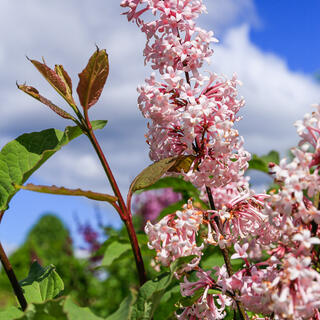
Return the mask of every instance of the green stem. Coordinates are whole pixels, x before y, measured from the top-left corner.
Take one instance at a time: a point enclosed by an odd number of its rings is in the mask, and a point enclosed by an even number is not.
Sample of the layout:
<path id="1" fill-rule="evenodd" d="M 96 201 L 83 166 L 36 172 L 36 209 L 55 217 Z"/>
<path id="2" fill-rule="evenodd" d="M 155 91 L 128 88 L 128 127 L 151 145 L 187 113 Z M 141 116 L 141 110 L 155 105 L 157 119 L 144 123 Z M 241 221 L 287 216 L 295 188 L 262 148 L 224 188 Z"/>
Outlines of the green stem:
<path id="1" fill-rule="evenodd" d="M 27 302 L 25 298 L 21 287 L 17 279 L 13 269 L 5 252 L 3 248 L 1 242 L 0 244 L 0 259 L 8 278 L 10 282 L 14 292 L 18 300 L 22 310 L 23 310 L 24 312 L 27 307 Z"/>

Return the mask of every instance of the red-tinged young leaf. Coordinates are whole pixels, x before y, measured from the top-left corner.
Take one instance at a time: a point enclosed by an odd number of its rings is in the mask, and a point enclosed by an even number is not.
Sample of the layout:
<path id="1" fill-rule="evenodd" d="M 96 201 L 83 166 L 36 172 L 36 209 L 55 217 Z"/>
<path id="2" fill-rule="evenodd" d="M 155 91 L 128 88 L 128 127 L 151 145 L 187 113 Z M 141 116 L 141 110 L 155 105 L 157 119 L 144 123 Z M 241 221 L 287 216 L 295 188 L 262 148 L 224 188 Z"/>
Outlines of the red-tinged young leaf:
<path id="1" fill-rule="evenodd" d="M 64 82 L 55 71 L 50 68 L 44 63 L 34 60 L 30 60 L 31 62 L 43 76 L 58 92 L 64 96 L 67 92 L 67 90 L 66 86 Z"/>
<path id="2" fill-rule="evenodd" d="M 77 88 L 77 92 L 79 97 L 80 102 L 84 110 L 87 110 L 97 102 L 101 94 L 107 78 L 109 71 L 109 67 L 108 56 L 105 50 L 99 50 L 98 47 L 95 52 L 90 58 L 88 63 L 84 70 L 79 74 L 79 83 Z"/>
<path id="3" fill-rule="evenodd" d="M 62 65 L 55 65 L 55 71 L 64 82 L 67 88 L 68 89 L 72 95 L 72 81 L 70 77 L 63 67 Z"/>
<path id="4" fill-rule="evenodd" d="M 63 118 L 73 120 L 75 120 L 75 118 L 65 111 L 54 104 L 52 102 L 41 95 L 39 94 L 38 90 L 31 86 L 22 85 L 18 85 L 17 83 L 17 87 L 24 92 L 28 94 L 34 98 L 47 106 L 57 114 Z"/>
<path id="5" fill-rule="evenodd" d="M 74 106 L 76 105 L 72 96 L 72 81 L 70 77 L 63 67 L 62 65 L 55 65 L 55 71 L 60 78 L 61 78 L 64 83 L 66 87 L 66 94 L 64 97 L 67 102 L 72 106 Z"/>
<path id="6" fill-rule="evenodd" d="M 72 84 L 71 79 L 67 73 L 64 69 L 62 65 L 56 65 L 54 71 L 50 68 L 44 63 L 34 60 L 30 60 L 31 62 L 43 76 L 58 93 L 71 105 L 75 105 L 72 95 Z"/>

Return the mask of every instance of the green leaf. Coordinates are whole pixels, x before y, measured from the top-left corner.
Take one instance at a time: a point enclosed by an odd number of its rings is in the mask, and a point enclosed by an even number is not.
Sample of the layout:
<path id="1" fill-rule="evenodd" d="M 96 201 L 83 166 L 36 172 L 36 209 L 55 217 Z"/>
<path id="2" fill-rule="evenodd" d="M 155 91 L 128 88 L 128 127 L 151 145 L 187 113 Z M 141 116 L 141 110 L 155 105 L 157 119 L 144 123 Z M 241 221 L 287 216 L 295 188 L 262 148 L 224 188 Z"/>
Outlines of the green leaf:
<path id="1" fill-rule="evenodd" d="M 186 201 L 182 200 L 168 206 L 161 211 L 158 218 L 156 219 L 160 220 L 169 214 L 170 214 L 182 209 L 182 208 Z"/>
<path id="2" fill-rule="evenodd" d="M 176 156 L 163 159 L 152 164 L 143 170 L 133 181 L 130 187 L 130 193 L 134 192 L 138 190 L 144 189 L 149 187 L 159 180 L 166 172 L 181 172 L 181 170 L 188 172 L 190 168 L 195 157 L 191 155 L 187 156 Z"/>
<path id="3" fill-rule="evenodd" d="M 131 245 L 129 241 L 127 240 L 121 240 L 118 238 L 112 238 L 108 243 L 105 251 L 103 259 L 101 263 L 101 267 L 107 267 L 111 266 L 113 262 L 119 259 L 128 253 L 131 252 Z"/>
<path id="4" fill-rule="evenodd" d="M 166 177 L 162 178 L 152 185 L 144 189 L 144 191 L 157 189 L 168 188 L 172 188 L 173 191 L 177 193 L 182 193 L 183 195 L 187 194 L 187 198 L 191 198 L 191 197 L 198 200 L 199 198 L 200 193 L 199 191 L 191 182 L 183 180 L 183 178 L 181 177 Z"/>
<path id="5" fill-rule="evenodd" d="M 160 320 L 177 319 L 174 315 L 175 312 L 178 308 L 178 303 L 182 298 L 180 290 L 180 286 L 178 282 L 171 288 L 165 292 L 160 301 L 159 305 L 156 310 L 154 314 L 154 320 Z"/>
<path id="6" fill-rule="evenodd" d="M 80 319 L 89 320 L 103 320 L 103 318 L 96 316 L 89 308 L 85 307 L 81 307 L 74 303 L 70 297 L 64 297 L 59 299 L 49 300 L 41 303 L 37 303 L 29 304 L 26 311 L 24 313 L 20 311 L 16 308 L 12 308 L 3 312 L 0 312 L 0 316 L 5 316 L 0 318 L 2 320 L 11 320 L 15 319 L 28 320 L 82 320 Z"/>
<path id="7" fill-rule="evenodd" d="M 197 290 L 192 296 L 184 297 L 180 300 L 180 302 L 183 307 L 187 307 L 193 305 L 203 294 L 204 292 L 204 288 Z"/>
<path id="8" fill-rule="evenodd" d="M 196 255 L 191 255 L 189 256 L 181 257 L 176 260 L 170 264 L 170 270 L 172 274 L 179 271 L 179 269 L 180 269 L 186 265 L 186 264 L 190 263 L 193 259 L 197 257 Z"/>
<path id="9" fill-rule="evenodd" d="M 224 260 L 223 256 L 219 247 L 210 246 L 204 250 L 203 253 L 200 264 L 202 268 L 206 270 L 210 269 L 215 266 L 219 266 L 220 267 L 225 263 Z"/>
<path id="10" fill-rule="evenodd" d="M 136 300 L 137 296 L 137 292 L 131 290 L 129 295 L 122 301 L 117 311 L 112 314 L 105 319 L 108 320 L 130 320 L 131 318 L 132 306 L 133 304 Z"/>
<path id="11" fill-rule="evenodd" d="M 83 71 L 79 75 L 80 80 L 77 88 L 77 92 L 79 97 L 80 102 L 84 110 L 87 110 L 97 102 L 101 94 L 109 73 L 109 67 L 108 56 L 105 50 L 101 50 L 97 49 L 92 56 L 91 56 L 87 65 Z"/>
<path id="12" fill-rule="evenodd" d="M 87 307 L 81 307 L 74 303 L 70 297 L 67 297 L 64 304 L 63 309 L 63 310 L 66 314 L 68 320 L 77 320 L 81 319 L 90 320 L 102 320 L 102 318 L 97 316 Z"/>
<path id="13" fill-rule="evenodd" d="M 249 162 L 249 169 L 260 171 L 267 173 L 269 172 L 269 169 L 267 163 L 265 161 L 254 154 Z"/>
<path id="14" fill-rule="evenodd" d="M 253 154 L 252 158 L 249 162 L 249 169 L 251 169 L 261 171 L 267 173 L 269 172 L 269 168 L 268 166 L 270 162 L 277 164 L 279 164 L 280 159 L 279 154 L 279 153 L 273 150 L 266 155 L 264 155 L 260 157 L 255 154 Z"/>
<path id="15" fill-rule="evenodd" d="M 215 295 L 222 294 L 222 291 L 217 289 L 209 289 L 208 292 L 208 294 L 214 294 Z"/>
<path id="16" fill-rule="evenodd" d="M 79 127 L 76 126 L 72 127 L 67 127 L 64 132 L 56 129 L 48 129 L 43 131 L 20 135 L 17 139 L 10 142 L 4 146 L 0 153 L 0 211 L 8 209 L 8 203 L 17 191 L 13 184 L 21 185 L 25 183 L 30 176 L 46 161 L 62 147 L 67 144 L 72 140 L 81 135 L 82 131 Z M 92 124 L 94 129 L 101 129 L 106 125 L 107 121 L 97 120 L 99 121 L 93 121 Z"/>
<path id="17" fill-rule="evenodd" d="M 132 311 L 131 320 L 142 320 L 151 319 L 153 316 L 163 296 L 168 289 L 178 281 L 174 276 L 174 273 L 178 271 L 181 267 L 190 262 L 196 256 L 189 256 L 187 257 L 183 257 L 176 260 L 170 265 L 170 273 L 165 273 L 156 278 L 152 280 L 147 281 L 139 290 L 137 300 L 134 305 Z"/>
<path id="18" fill-rule="evenodd" d="M 98 201 L 105 201 L 111 203 L 115 203 L 118 199 L 117 197 L 106 194 L 99 193 L 90 191 L 86 191 L 79 189 L 70 189 L 62 187 L 52 186 L 46 186 L 40 185 L 28 184 L 24 186 L 15 185 L 16 188 L 26 190 L 42 193 L 52 194 L 59 195 L 78 196 L 82 196 Z"/>
<path id="19" fill-rule="evenodd" d="M 50 265 L 44 268 L 37 262 L 34 262 L 31 266 L 28 277 L 21 281 L 20 284 L 24 292 L 24 295 L 28 303 L 40 303 L 53 298 L 57 297 L 64 289 L 64 285 L 62 280 L 56 271 L 54 265 Z"/>
<path id="20" fill-rule="evenodd" d="M 266 155 L 261 156 L 261 159 L 268 163 L 271 162 L 277 164 L 279 164 L 280 160 L 280 157 L 278 152 L 274 150 L 271 151 Z"/>
<path id="21" fill-rule="evenodd" d="M 22 316 L 23 314 L 23 312 L 16 307 L 10 306 L 3 310 L 0 310 L 0 319 L 3 320 L 11 320 L 16 319 Z"/>
<path id="22" fill-rule="evenodd" d="M 220 267 L 225 264 L 225 263 L 221 250 L 218 246 L 210 246 L 204 250 L 203 253 L 200 264 L 202 269 L 211 269 L 216 266 Z M 231 262 L 232 267 L 234 271 L 239 271 L 237 270 L 242 269 L 244 263 L 242 259 L 232 259 Z M 230 255 L 235 251 L 230 251 L 228 256 L 232 256 Z"/>
<path id="23" fill-rule="evenodd" d="M 140 289 L 138 295 L 137 300 L 133 307 L 131 316 L 131 320 L 143 320 L 152 318 L 155 310 L 161 299 L 166 289 L 170 284 L 173 277 L 170 273 L 166 273 L 155 279 L 147 281 Z"/>
<path id="24" fill-rule="evenodd" d="M 63 308 L 64 298 L 63 298 L 55 300 L 51 300 L 41 303 L 29 304 L 27 309 L 22 317 L 21 317 L 17 319 L 26 320 L 69 320 L 66 314 L 63 310 Z"/>

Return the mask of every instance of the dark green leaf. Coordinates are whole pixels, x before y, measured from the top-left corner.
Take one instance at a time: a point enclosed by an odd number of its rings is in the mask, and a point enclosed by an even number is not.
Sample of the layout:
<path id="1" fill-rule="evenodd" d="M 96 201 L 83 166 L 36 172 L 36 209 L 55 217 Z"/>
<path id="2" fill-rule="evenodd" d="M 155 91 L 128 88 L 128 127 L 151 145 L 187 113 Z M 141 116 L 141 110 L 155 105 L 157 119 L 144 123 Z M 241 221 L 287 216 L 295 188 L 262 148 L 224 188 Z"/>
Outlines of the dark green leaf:
<path id="1" fill-rule="evenodd" d="M 173 276 L 167 273 L 162 275 L 156 279 L 147 281 L 140 289 L 138 295 L 137 300 L 133 306 L 132 312 L 130 320 L 141 320 L 152 319 L 154 312 L 158 305 L 162 297 L 165 292 L 165 290 L 170 284 L 173 278 Z"/>
<path id="2" fill-rule="evenodd" d="M 191 262 L 193 259 L 197 257 L 196 255 L 193 255 L 189 256 L 181 257 L 176 260 L 170 264 L 170 269 L 171 273 L 173 273 L 177 272 L 183 267 L 187 264 Z"/>
<path id="3" fill-rule="evenodd" d="M 280 160 L 280 157 L 278 152 L 273 150 L 271 151 L 266 155 L 261 156 L 261 159 L 268 163 L 271 162 L 277 164 L 279 164 Z"/>
<path id="4" fill-rule="evenodd" d="M 201 266 L 204 270 L 208 270 L 214 267 L 214 266 L 218 266 L 220 267 L 225 263 L 224 260 L 223 256 L 219 247 L 210 246 L 204 250 L 203 253 L 204 253 L 201 259 L 201 263 L 200 261 Z"/>
<path id="5" fill-rule="evenodd" d="M 178 308 L 178 303 L 182 298 L 180 290 L 180 286 L 178 282 L 171 288 L 165 292 L 160 301 L 159 305 L 156 310 L 154 314 L 154 320 L 161 320 L 176 319 L 175 315 L 174 314 L 175 312 Z"/>

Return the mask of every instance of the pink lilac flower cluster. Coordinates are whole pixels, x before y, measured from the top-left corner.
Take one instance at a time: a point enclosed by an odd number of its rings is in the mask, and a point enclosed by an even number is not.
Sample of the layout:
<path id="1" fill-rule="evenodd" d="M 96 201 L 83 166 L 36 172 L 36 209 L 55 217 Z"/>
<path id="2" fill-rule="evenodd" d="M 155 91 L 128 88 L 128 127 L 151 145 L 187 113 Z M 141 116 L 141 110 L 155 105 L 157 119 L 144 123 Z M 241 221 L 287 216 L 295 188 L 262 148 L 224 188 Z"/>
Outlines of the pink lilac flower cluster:
<path id="1" fill-rule="evenodd" d="M 193 255 L 197 256 L 181 271 L 190 271 L 199 263 L 203 248 L 203 245 L 197 246 L 196 241 L 196 237 L 203 220 L 203 212 L 194 208 L 190 200 L 188 204 L 184 205 L 183 210 L 177 212 L 173 214 L 169 214 L 154 225 L 148 221 L 145 227 L 145 231 L 149 238 L 148 248 L 156 250 L 157 254 L 157 261 L 164 266 L 169 266 L 172 262 L 181 257 Z"/>
<path id="2" fill-rule="evenodd" d="M 262 212 L 264 206 L 264 202 L 269 196 L 265 194 L 255 194 L 252 190 L 248 190 L 238 191 L 238 195 L 224 204 L 220 210 L 215 210 L 213 214 L 210 215 L 207 242 L 214 245 L 218 244 L 221 248 L 230 247 L 232 243 L 235 243 L 241 240 L 255 239 L 254 240 L 256 244 L 264 245 L 268 244 L 272 241 L 275 230 L 270 224 L 268 220 L 268 216 Z M 221 226 L 217 225 L 215 218 L 218 218 L 221 223 Z M 212 225 L 214 229 L 210 229 Z"/>
<path id="3" fill-rule="evenodd" d="M 216 41 L 213 34 L 197 27 L 194 21 L 200 14 L 206 10 L 201 0 L 125 0 L 120 4 L 129 9 L 126 13 L 129 20 L 135 21 L 147 37 L 147 45 L 144 51 L 146 62 L 151 62 L 152 68 L 160 73 L 159 81 L 154 73 L 146 80 L 146 84 L 138 88 L 140 95 L 138 101 L 140 110 L 145 117 L 151 120 L 148 126 L 147 141 L 150 146 L 150 158 L 155 161 L 168 157 L 180 155 L 192 155 L 196 157 L 194 162 L 189 171 L 184 176 L 198 186 L 221 187 L 233 181 L 238 181 L 248 166 L 247 162 L 250 158 L 250 154 L 243 149 L 243 141 L 233 124 L 241 118 L 236 115 L 245 102 L 238 98 L 237 87 L 238 81 L 235 75 L 231 80 L 215 74 L 202 75 L 199 70 L 212 54 L 210 43 Z M 157 20 L 149 22 L 143 20 L 142 15 L 147 11 L 152 12 Z"/>
<path id="4" fill-rule="evenodd" d="M 320 305 L 320 275 L 315 269 L 320 267 L 319 254 L 315 246 L 320 244 L 318 226 L 320 222 L 320 211 L 318 207 L 320 187 L 319 179 L 320 153 L 320 108 L 295 124 L 302 139 L 298 148 L 292 149 L 293 161 L 282 160 L 279 165 L 270 164 L 270 170 L 279 186 L 279 190 L 270 194 L 256 194 L 249 188 L 248 181 L 244 176 L 251 155 L 243 149 L 243 140 L 233 125 L 241 119 L 237 114 L 244 104 L 244 100 L 238 97 L 237 87 L 239 82 L 235 76 L 230 80 L 214 73 L 202 74 L 200 70 L 213 53 L 209 43 L 216 42 L 213 34 L 197 27 L 194 21 L 206 9 L 201 0 L 123 0 L 121 6 L 129 9 L 126 13 L 129 21 L 134 21 L 147 36 L 147 44 L 144 50 L 145 62 L 151 63 L 151 67 L 159 72 L 158 77 L 154 72 L 138 90 L 139 94 L 138 103 L 143 116 L 150 120 L 146 137 L 150 148 L 150 157 L 154 161 L 173 156 L 190 155 L 194 160 L 188 172 L 181 172 L 185 179 L 190 181 L 200 189 L 211 192 L 215 203 L 211 210 L 196 210 L 191 201 L 181 210 L 167 216 L 155 224 L 147 222 L 145 230 L 149 238 L 149 248 L 156 250 L 158 263 L 167 266 L 180 257 L 191 255 L 197 256 L 183 271 L 196 270 L 198 281 L 190 282 L 186 276 L 181 286 L 181 294 L 189 298 L 197 292 L 203 292 L 193 305 L 182 309 L 177 315 L 179 320 L 196 319 L 223 319 L 226 315 L 226 305 L 241 312 L 241 302 L 246 310 L 265 316 L 254 315 L 254 319 L 320 319 L 318 309 Z M 235 252 L 230 258 L 243 260 L 243 267 L 233 274 L 227 264 L 220 267 L 214 266 L 215 275 L 211 276 L 212 270 L 206 271 L 201 269 L 200 264 L 203 249 L 211 245 L 220 247 L 223 252 L 233 246 Z M 156 20 L 147 21 L 143 18 L 147 12 L 152 13 Z M 204 231 L 199 238 L 200 226 Z M 208 200 L 202 192 L 203 199 Z"/>
<path id="5" fill-rule="evenodd" d="M 179 315 L 177 315 L 177 319 L 206 319 L 211 320 L 220 319 L 224 319 L 226 315 L 225 308 L 226 306 L 230 306 L 232 303 L 232 299 L 224 294 L 210 294 L 208 290 L 217 288 L 217 283 L 211 276 L 211 271 L 204 272 L 201 268 L 196 274 L 198 281 L 194 282 L 190 282 L 185 276 L 184 283 L 181 284 L 181 292 L 182 296 L 187 297 L 193 296 L 198 290 L 204 290 L 203 294 L 192 306 L 185 308 L 183 312 Z"/>
<path id="6" fill-rule="evenodd" d="M 269 227 L 265 234 L 262 233 L 263 242 L 259 243 L 259 236 L 255 238 L 257 244 L 262 244 L 265 250 L 268 250 L 269 258 L 265 261 L 254 263 L 250 260 L 250 249 L 248 242 L 241 247 L 237 242 L 234 246 L 236 253 L 231 258 L 242 258 L 246 266 L 230 277 L 226 272 L 220 272 L 220 279 L 217 283 L 223 290 L 238 291 L 240 300 L 247 309 L 258 313 L 273 314 L 274 319 L 318 319 L 320 303 L 320 275 L 315 268 L 319 268 L 319 253 L 314 246 L 320 244 L 318 225 L 319 221 L 319 210 L 316 204 L 319 193 L 318 152 L 320 125 L 320 110 L 318 106 L 316 111 L 311 115 L 307 114 L 303 120 L 296 123 L 299 134 L 302 138 L 299 148 L 292 149 L 293 159 L 289 162 L 285 159 L 281 161 L 279 165 L 270 164 L 270 170 L 280 187 L 279 191 L 265 197 L 261 214 L 269 220 Z M 233 203 L 237 204 L 236 198 Z M 247 234 L 245 240 L 249 239 Z M 249 249 L 249 253 L 245 252 Z"/>

